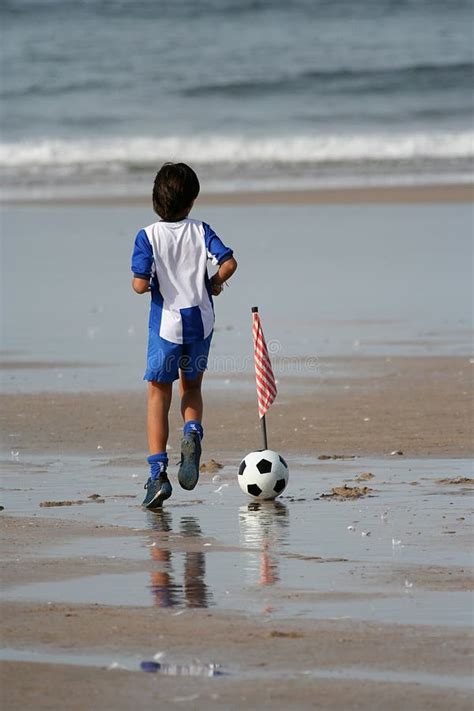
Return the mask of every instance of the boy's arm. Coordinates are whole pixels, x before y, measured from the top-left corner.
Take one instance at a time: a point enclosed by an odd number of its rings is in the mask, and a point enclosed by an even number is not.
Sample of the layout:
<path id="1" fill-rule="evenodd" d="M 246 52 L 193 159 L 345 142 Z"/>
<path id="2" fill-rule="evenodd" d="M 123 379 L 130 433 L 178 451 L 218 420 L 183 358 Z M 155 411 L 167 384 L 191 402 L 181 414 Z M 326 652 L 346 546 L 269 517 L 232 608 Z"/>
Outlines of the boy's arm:
<path id="1" fill-rule="evenodd" d="M 151 245 L 146 234 L 145 230 L 140 230 L 136 237 L 133 251 L 131 268 L 133 273 L 132 286 L 133 290 L 138 294 L 142 294 L 150 291 L 150 280 L 153 268 L 153 253 Z"/>
<path id="2" fill-rule="evenodd" d="M 210 280 L 212 293 L 215 297 L 223 291 L 223 283 L 233 275 L 237 268 L 237 263 L 233 255 L 233 250 L 225 246 L 211 227 L 207 224 L 203 223 L 205 240 L 208 256 L 214 264 L 219 264 L 219 269 Z"/>
<path id="3" fill-rule="evenodd" d="M 219 295 L 223 289 L 223 284 L 233 275 L 237 268 L 237 262 L 233 256 L 227 259 L 220 265 L 218 270 L 211 279 L 212 294 L 215 296 Z"/>
<path id="4" fill-rule="evenodd" d="M 141 294 L 148 292 L 151 290 L 150 284 L 150 280 L 143 278 L 134 276 L 132 280 L 132 288 L 136 293 Z"/>

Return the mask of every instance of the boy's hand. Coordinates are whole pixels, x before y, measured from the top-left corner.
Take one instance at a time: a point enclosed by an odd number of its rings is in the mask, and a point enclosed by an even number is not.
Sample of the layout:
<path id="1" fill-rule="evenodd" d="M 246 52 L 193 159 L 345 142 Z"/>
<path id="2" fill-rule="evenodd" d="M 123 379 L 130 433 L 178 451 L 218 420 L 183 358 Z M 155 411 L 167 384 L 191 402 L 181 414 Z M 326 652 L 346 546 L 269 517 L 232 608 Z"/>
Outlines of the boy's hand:
<path id="1" fill-rule="evenodd" d="M 135 292 L 141 294 L 148 292 L 151 290 L 149 279 L 145 279 L 134 277 L 132 281 L 132 287 Z"/>
<path id="2" fill-rule="evenodd" d="M 211 279 L 211 292 L 213 296 L 218 296 L 223 290 L 223 284 L 221 283 L 217 274 L 215 274 Z"/>
<path id="3" fill-rule="evenodd" d="M 231 257 L 220 265 L 219 270 L 215 273 L 211 279 L 211 286 L 212 294 L 215 296 L 219 295 L 223 290 L 223 284 L 230 278 L 237 268 L 237 263 L 234 257 Z"/>

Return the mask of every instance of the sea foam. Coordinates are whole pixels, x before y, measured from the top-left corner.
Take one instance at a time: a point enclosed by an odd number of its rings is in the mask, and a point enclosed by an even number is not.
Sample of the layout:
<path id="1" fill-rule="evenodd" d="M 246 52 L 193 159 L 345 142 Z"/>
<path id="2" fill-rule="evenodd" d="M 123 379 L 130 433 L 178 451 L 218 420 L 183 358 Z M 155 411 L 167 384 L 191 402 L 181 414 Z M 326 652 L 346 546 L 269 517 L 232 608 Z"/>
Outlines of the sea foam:
<path id="1" fill-rule="evenodd" d="M 39 168 L 89 172 L 102 172 L 131 171 L 145 169 L 165 160 L 180 160 L 205 165 L 233 163 L 238 164 L 319 164 L 409 161 L 421 159 L 454 160 L 474 157 L 474 131 L 465 130 L 460 132 L 344 134 L 293 137 L 283 136 L 252 138 L 237 136 L 213 135 L 188 136 L 103 138 L 65 140 L 47 139 L 32 141 L 5 142 L 0 144 L 0 168 L 23 173 L 36 172 Z"/>

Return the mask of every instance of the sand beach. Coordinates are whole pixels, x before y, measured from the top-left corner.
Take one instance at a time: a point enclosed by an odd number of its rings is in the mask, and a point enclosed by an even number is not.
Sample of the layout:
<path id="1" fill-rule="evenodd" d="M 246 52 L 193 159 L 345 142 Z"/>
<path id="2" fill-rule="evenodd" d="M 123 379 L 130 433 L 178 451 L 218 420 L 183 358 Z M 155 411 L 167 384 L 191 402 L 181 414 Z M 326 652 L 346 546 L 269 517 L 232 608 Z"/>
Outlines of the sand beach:
<path id="1" fill-rule="evenodd" d="M 218 0 L 90 0 L 86 2 L 11 0 L 0 3 L 2 57 L 0 161 L 1 315 L 0 355 L 1 497 L 0 704 L 3 711 L 118 711 L 167 709 L 373 711 L 470 711 L 473 707 L 473 259 L 473 105 L 472 4 L 465 2 Z M 130 262 L 137 233 L 157 220 L 150 198 L 157 170 L 167 161 L 188 163 L 199 175 L 200 192 L 189 216 L 208 224 L 235 254 L 239 268 L 214 303 L 216 319 L 204 388 L 203 464 L 197 488 L 186 492 L 177 481 L 182 432 L 177 391 L 171 406 L 168 455 L 173 494 L 156 513 L 141 508 L 148 476 L 145 372 L 150 295 L 132 292 Z M 267 415 L 269 446 L 287 462 L 290 482 L 274 502 L 253 499 L 238 486 L 241 460 L 263 446 L 256 397 L 250 309 L 258 305 L 279 394 Z M 206 298 L 187 296 L 186 308 L 203 306 L 207 325 L 213 320 Z"/>
<path id="2" fill-rule="evenodd" d="M 40 285 L 35 311 L 28 312 L 19 285 L 10 283 L 15 302 L 6 325 L 10 346 L 3 359 L 2 598 L 2 703 L 4 708 L 84 709 L 183 708 L 466 709 L 472 706 L 472 471 L 473 441 L 471 323 L 467 302 L 471 207 L 465 191 L 421 192 L 412 204 L 375 193 L 359 196 L 357 204 L 325 204 L 304 196 L 273 195 L 257 240 L 240 237 L 241 272 L 216 306 L 218 327 L 206 385 L 204 463 L 214 460 L 192 493 L 176 489 L 161 514 L 149 514 L 140 508 L 145 476 L 145 390 L 141 380 L 147 306 L 128 291 L 127 255 L 131 230 L 144 210 L 138 204 L 121 205 L 113 218 L 110 205 L 11 205 L 4 208 L 3 224 L 21 237 L 6 246 L 30 285 Z M 277 375 L 279 395 L 267 418 L 271 445 L 289 460 L 291 483 L 276 503 L 253 504 L 237 487 L 236 472 L 240 458 L 259 445 L 249 337 L 249 308 L 257 293 Z M 263 201 L 258 196 L 241 206 L 203 199 L 202 209 L 236 237 L 250 214 L 260 213 Z M 289 226 L 308 234 L 308 248 L 320 268 L 311 284 L 300 254 L 282 264 L 281 236 Z M 48 277 L 68 270 L 69 254 L 57 252 L 65 218 L 74 219 L 78 246 L 66 293 Z M 110 242 L 97 248 L 95 265 L 87 259 L 91 219 L 99 228 L 110 218 L 118 253 L 109 260 Z M 54 267 L 34 245 L 24 262 L 23 228 L 33 225 L 49 238 L 48 246 L 57 256 Z M 282 288 L 276 300 L 262 281 L 260 251 L 272 239 L 274 248 L 265 265 Z M 175 402 L 171 420 L 170 459 L 178 458 L 180 423 Z M 368 486 L 361 498 L 331 497 L 332 488 Z M 374 246 L 364 251 L 364 269 L 350 255 L 353 240 Z M 395 241 L 376 247 L 380 224 L 400 237 Z M 448 253 L 442 243 L 450 226 L 454 231 Z M 141 663 L 155 661 L 154 674 L 139 670 Z M 105 271 L 106 290 L 95 279 Z"/>

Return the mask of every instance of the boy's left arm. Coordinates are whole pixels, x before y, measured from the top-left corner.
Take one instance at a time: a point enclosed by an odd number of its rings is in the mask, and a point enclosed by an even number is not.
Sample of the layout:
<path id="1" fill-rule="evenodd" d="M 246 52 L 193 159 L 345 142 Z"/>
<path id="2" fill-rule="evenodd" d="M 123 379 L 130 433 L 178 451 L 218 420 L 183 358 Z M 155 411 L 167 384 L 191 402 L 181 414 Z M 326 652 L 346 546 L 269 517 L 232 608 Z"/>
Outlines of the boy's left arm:
<path id="1" fill-rule="evenodd" d="M 233 250 L 223 244 L 212 228 L 207 224 L 203 222 L 204 234 L 208 257 L 213 263 L 219 265 L 218 271 L 212 276 L 211 281 L 212 295 L 217 296 L 222 292 L 224 283 L 233 275 L 237 268 L 237 263 L 233 255 Z"/>
<path id="2" fill-rule="evenodd" d="M 211 281 L 212 294 L 215 296 L 219 295 L 223 289 L 223 284 L 233 275 L 237 268 L 237 262 L 233 256 L 226 259 L 219 267 L 218 271 L 213 276 L 210 281 Z"/>

